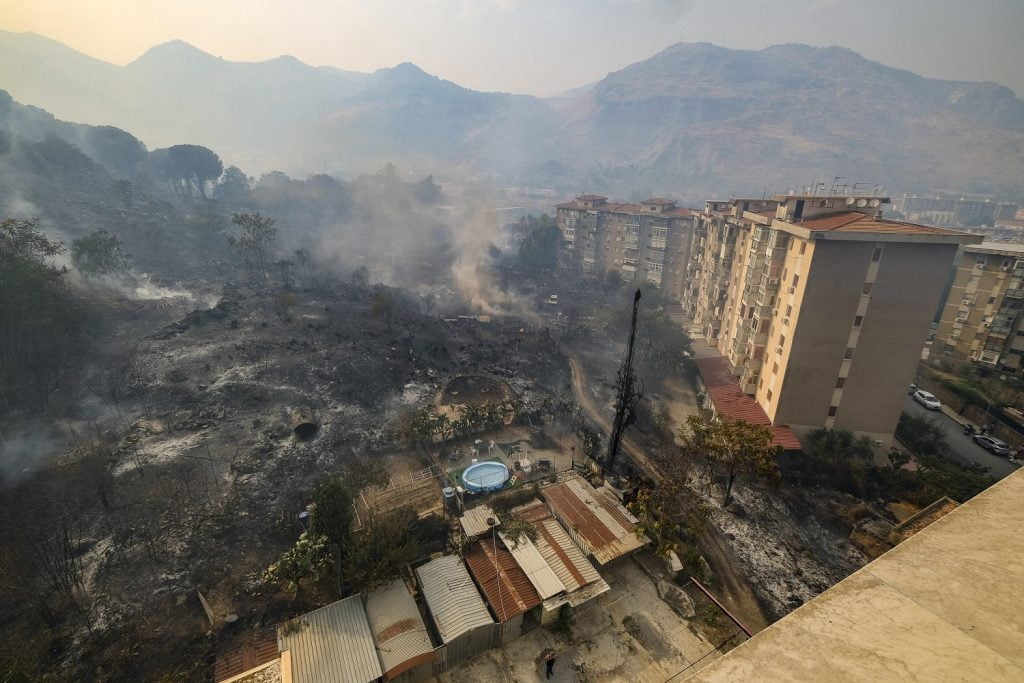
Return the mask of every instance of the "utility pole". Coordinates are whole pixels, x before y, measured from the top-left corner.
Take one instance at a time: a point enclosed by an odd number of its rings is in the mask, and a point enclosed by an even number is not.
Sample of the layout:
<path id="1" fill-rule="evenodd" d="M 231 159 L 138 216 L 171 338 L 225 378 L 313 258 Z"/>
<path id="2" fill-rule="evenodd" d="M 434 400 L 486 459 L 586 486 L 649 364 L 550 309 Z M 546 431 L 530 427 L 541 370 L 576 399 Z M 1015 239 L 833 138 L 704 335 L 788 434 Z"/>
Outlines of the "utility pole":
<path id="1" fill-rule="evenodd" d="M 616 472 L 616 461 L 625 429 L 635 421 L 635 409 L 643 394 L 636 390 L 636 380 L 632 365 L 634 352 L 638 315 L 638 307 L 642 292 L 638 288 L 634 295 L 630 332 L 626 354 L 617 376 L 615 413 L 610 437 L 607 464 L 607 468 L 614 476 Z"/>

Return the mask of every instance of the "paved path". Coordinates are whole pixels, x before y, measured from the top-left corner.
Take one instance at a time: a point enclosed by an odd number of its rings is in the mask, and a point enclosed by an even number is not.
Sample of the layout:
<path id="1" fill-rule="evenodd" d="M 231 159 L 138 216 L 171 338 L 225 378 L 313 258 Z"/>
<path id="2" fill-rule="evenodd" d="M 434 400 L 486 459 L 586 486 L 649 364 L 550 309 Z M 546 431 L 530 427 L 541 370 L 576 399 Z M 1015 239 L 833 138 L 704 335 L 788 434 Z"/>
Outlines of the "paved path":
<path id="1" fill-rule="evenodd" d="M 936 422 L 942 429 L 950 448 L 950 459 L 965 464 L 973 463 L 989 468 L 992 475 L 1000 479 L 1016 471 L 1020 465 L 1012 463 L 1005 457 L 997 456 L 984 449 L 963 433 L 963 426 L 956 416 L 946 409 L 941 412 L 928 410 L 908 396 L 905 402 L 904 411 L 912 415 L 929 418 Z"/>

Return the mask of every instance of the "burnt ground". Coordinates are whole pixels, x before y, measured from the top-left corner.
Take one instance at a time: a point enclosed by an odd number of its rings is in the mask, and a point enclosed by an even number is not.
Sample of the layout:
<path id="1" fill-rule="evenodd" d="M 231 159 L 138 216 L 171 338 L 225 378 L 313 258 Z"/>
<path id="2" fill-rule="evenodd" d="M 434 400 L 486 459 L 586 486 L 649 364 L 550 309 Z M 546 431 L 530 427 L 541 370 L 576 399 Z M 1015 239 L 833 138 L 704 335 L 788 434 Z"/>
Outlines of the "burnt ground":
<path id="1" fill-rule="evenodd" d="M 83 585 L 75 597 L 81 608 L 60 618 L 51 631 L 12 591 L 0 594 L 0 619 L 6 634 L 0 657 L 30 656 L 47 670 L 77 680 L 152 680 L 171 673 L 184 680 L 204 680 L 218 641 L 245 627 L 277 621 L 317 603 L 315 594 L 296 602 L 262 585 L 257 575 L 294 541 L 299 529 L 295 520 L 317 483 L 357 455 L 370 458 L 409 452 L 402 420 L 436 396 L 454 377 L 471 376 L 510 386 L 529 412 L 562 392 L 568 381 L 567 364 L 548 334 L 515 320 L 449 322 L 419 313 L 416 300 L 390 289 L 395 305 L 388 315 L 375 313 L 370 301 L 379 289 L 339 285 L 331 288 L 265 292 L 229 286 L 214 308 L 194 311 L 166 325 L 167 310 L 130 318 L 134 303 L 110 309 L 112 335 L 99 341 L 105 359 L 73 389 L 78 403 L 102 404 L 87 433 L 62 453 L 54 453 L 46 466 L 15 483 L 11 497 L 25 509 L 60 510 L 74 528 L 75 548 L 83 568 Z M 298 439 L 290 427 L 289 412 L 299 406 L 310 410 L 321 427 L 312 439 Z M 204 594 L 215 618 L 210 626 L 196 592 Z M 239 615 L 233 626 L 223 621 L 226 615 Z"/>

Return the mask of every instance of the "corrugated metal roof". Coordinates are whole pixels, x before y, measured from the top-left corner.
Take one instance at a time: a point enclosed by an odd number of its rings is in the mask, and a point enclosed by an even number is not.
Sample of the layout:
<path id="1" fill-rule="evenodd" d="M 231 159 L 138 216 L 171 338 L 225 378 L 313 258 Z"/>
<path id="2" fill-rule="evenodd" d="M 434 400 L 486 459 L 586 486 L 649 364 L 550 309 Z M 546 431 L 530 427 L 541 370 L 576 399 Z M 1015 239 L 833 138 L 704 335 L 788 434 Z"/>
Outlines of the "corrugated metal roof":
<path id="1" fill-rule="evenodd" d="M 716 411 L 726 418 L 769 427 L 773 434 L 773 444 L 781 447 L 786 450 L 800 450 L 802 446 L 796 436 L 788 426 L 772 424 L 765 411 L 752 396 L 744 393 L 729 368 L 729 360 L 723 356 L 718 355 L 695 359 L 698 370 Z"/>
<path id="2" fill-rule="evenodd" d="M 487 522 L 487 518 L 493 518 L 500 526 L 500 521 L 492 509 L 487 505 L 481 505 L 466 511 L 460 518 L 460 521 L 465 534 L 471 537 L 475 537 L 487 532 L 490 528 Z"/>
<path id="3" fill-rule="evenodd" d="M 215 662 L 214 681 L 223 681 L 265 664 L 279 657 L 277 637 L 275 629 L 271 627 L 251 630 L 246 632 L 217 654 Z"/>
<path id="4" fill-rule="evenodd" d="M 294 683 L 370 683 L 383 675 L 361 596 L 355 595 L 296 618 L 278 627 L 278 646 L 281 651 L 290 650 Z M 300 622 L 296 629 L 294 621 Z"/>
<path id="5" fill-rule="evenodd" d="M 534 524 L 538 531 L 537 545 L 542 555 L 558 576 L 569 592 L 574 591 L 601 578 L 598 572 L 569 537 L 556 520 L 549 518 Z"/>
<path id="6" fill-rule="evenodd" d="M 444 643 L 448 643 L 474 628 L 494 623 L 484 603 L 465 566 L 457 556 L 448 555 L 431 561 L 416 569 L 422 593 Z"/>
<path id="7" fill-rule="evenodd" d="M 425 662 L 433 660 L 433 646 L 415 600 L 403 580 L 399 579 L 368 596 L 366 604 L 366 612 L 380 661 L 386 678 L 392 678 Z"/>
<path id="8" fill-rule="evenodd" d="M 524 535 L 519 537 L 515 544 L 504 534 L 499 533 L 499 537 L 506 547 L 520 568 L 526 575 L 543 600 L 565 591 L 566 587 L 532 541 Z"/>
<path id="9" fill-rule="evenodd" d="M 541 598 L 526 575 L 509 552 L 499 546 L 493 546 L 491 539 L 478 541 L 472 545 L 465 558 L 470 571 L 482 589 L 494 613 L 498 616 L 499 622 L 505 622 L 541 604 Z"/>
<path id="10" fill-rule="evenodd" d="M 628 514 L 621 505 L 597 491 L 579 476 L 573 476 L 563 481 L 543 487 L 541 494 L 561 522 L 578 535 L 596 561 L 601 565 L 644 546 L 649 541 L 637 535 L 635 524 L 630 521 Z"/>

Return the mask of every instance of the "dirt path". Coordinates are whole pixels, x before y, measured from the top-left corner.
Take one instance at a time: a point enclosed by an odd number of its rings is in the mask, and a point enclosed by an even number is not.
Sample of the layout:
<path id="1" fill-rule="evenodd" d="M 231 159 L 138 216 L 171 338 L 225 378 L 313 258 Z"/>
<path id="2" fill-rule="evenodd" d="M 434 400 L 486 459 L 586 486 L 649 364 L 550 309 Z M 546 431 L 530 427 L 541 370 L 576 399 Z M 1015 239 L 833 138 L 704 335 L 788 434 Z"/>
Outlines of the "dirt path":
<path id="1" fill-rule="evenodd" d="M 754 633 L 765 628 L 769 623 L 749 583 L 734 570 L 735 560 L 720 531 L 709 522 L 708 526 L 699 543 L 700 549 L 721 587 L 719 598 L 744 625 Z M 585 416 L 607 434 L 611 431 L 610 418 L 595 403 L 588 388 L 588 378 L 577 355 L 563 347 L 563 352 L 570 362 L 572 391 Z M 622 441 L 623 451 L 656 482 L 662 478 L 661 472 L 632 439 L 627 434 Z"/>

